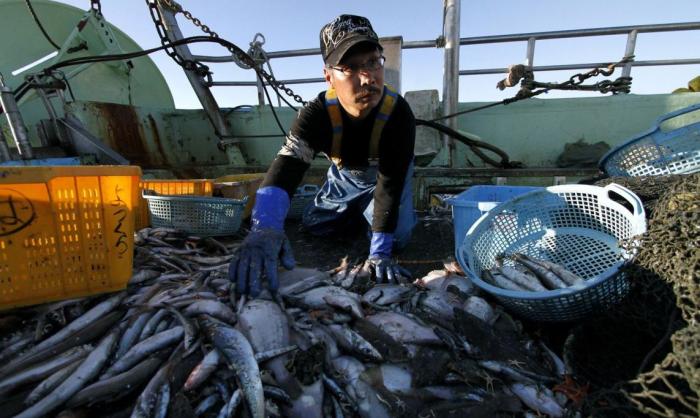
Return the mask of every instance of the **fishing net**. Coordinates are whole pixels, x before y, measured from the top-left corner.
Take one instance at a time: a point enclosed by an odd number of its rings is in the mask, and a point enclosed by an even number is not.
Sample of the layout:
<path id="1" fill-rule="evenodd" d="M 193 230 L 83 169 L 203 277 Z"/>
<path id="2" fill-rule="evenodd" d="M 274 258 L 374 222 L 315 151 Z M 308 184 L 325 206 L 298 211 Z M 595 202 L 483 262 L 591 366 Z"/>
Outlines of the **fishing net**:
<path id="1" fill-rule="evenodd" d="M 697 417 L 699 412 L 700 372 L 700 239 L 700 174 L 685 176 L 673 176 L 638 178 L 610 178 L 596 183 L 600 185 L 616 182 L 634 191 L 643 201 L 649 218 L 648 231 L 642 238 L 638 256 L 625 272 L 632 285 L 631 296 L 619 308 L 572 328 L 564 345 L 564 353 L 578 380 L 590 383 L 590 389 L 581 409 L 585 416 L 608 417 L 637 417 L 652 416 Z"/>

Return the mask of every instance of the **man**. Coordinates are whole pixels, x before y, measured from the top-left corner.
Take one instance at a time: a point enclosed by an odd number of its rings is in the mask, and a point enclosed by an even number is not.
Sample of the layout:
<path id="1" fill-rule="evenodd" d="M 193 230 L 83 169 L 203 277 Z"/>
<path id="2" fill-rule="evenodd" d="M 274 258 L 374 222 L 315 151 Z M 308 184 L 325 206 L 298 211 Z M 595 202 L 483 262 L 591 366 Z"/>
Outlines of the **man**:
<path id="1" fill-rule="evenodd" d="M 401 275 L 408 276 L 408 272 L 392 260 L 392 250 L 405 245 L 416 222 L 411 185 L 415 136 L 415 119 L 407 102 L 390 87 L 384 85 L 384 63 L 383 50 L 369 21 L 361 16 L 341 15 L 323 27 L 320 34 L 321 50 L 325 65 L 324 74 L 329 88 L 301 110 L 282 148 L 273 162 L 256 196 L 251 229 L 229 266 L 229 278 L 237 283 L 237 291 L 257 296 L 261 289 L 262 275 L 266 275 L 270 290 L 276 292 L 278 259 L 287 270 L 295 267 L 292 252 L 283 227 L 291 197 L 315 155 L 322 152 L 332 161 L 325 183 L 303 216 L 302 223 L 312 234 L 325 234 L 339 231 L 353 218 L 362 214 L 371 227 L 371 243 L 366 268 L 375 274 L 377 281 L 394 281 Z"/>

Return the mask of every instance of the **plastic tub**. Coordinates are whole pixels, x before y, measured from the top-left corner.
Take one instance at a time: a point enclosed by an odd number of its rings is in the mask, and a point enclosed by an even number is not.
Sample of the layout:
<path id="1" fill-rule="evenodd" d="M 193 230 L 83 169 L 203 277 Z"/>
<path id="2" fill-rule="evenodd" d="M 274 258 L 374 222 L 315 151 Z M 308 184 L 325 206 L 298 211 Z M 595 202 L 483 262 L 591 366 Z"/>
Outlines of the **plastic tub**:
<path id="1" fill-rule="evenodd" d="M 452 216 L 454 228 L 455 254 L 457 252 L 463 240 L 466 233 L 472 225 L 484 214 L 501 203 L 519 195 L 535 190 L 541 190 L 543 187 L 523 186 L 476 185 L 471 187 L 453 198 L 447 199 L 447 203 L 452 205 Z"/>
<path id="2" fill-rule="evenodd" d="M 613 183 L 605 187 L 582 185 L 555 186 L 522 195 L 503 203 L 484 215 L 470 228 L 457 254 L 458 261 L 473 283 L 496 298 L 506 308 L 530 320 L 555 322 L 576 320 L 619 303 L 627 294 L 630 286 L 620 269 L 635 254 L 624 249 L 620 243 L 646 232 L 645 212 L 638 196 L 622 186 Z M 583 284 L 555 290 L 532 292 L 507 290 L 488 284 L 481 279 L 483 271 L 491 269 L 497 257 L 506 256 L 504 263 L 512 263 L 508 257 L 515 253 L 522 253 L 537 259 L 550 261 L 561 265 L 585 280 Z M 627 205 L 619 204 L 613 197 L 626 201 Z"/>

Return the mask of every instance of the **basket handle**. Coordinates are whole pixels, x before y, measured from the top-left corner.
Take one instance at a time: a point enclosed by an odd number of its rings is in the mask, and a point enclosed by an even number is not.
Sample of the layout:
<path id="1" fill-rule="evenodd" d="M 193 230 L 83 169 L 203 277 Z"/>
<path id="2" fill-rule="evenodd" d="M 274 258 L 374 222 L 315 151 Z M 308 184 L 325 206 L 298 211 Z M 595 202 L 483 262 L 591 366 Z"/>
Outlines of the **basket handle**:
<path id="1" fill-rule="evenodd" d="M 604 198 L 611 200 L 608 193 L 612 192 L 616 193 L 630 203 L 631 207 L 633 208 L 632 213 L 635 217 L 640 217 L 645 220 L 645 211 L 643 206 L 641 202 L 637 196 L 633 192 L 626 188 L 618 184 L 614 183 L 611 183 L 603 188 L 606 192 Z"/>
<path id="2" fill-rule="evenodd" d="M 696 103 L 696 104 L 680 109 L 674 111 L 666 114 L 659 117 L 655 123 L 656 127 L 657 127 L 662 123 L 667 120 L 677 116 L 697 110 L 700 110 L 700 103 Z"/>

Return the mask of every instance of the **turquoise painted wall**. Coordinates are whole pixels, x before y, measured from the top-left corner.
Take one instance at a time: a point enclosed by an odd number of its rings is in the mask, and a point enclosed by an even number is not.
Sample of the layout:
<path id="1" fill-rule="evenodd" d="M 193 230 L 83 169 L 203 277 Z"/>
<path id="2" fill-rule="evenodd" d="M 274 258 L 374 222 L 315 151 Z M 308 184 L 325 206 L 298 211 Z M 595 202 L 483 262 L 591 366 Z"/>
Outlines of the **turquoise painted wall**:
<path id="1" fill-rule="evenodd" d="M 484 140 L 506 151 L 513 160 L 520 161 L 531 167 L 554 167 L 557 156 L 564 150 L 564 145 L 582 139 L 589 143 L 603 141 L 614 146 L 651 127 L 658 117 L 672 111 L 700 102 L 700 92 L 679 94 L 645 95 L 624 95 L 588 98 L 550 99 L 532 99 L 470 113 L 459 117 L 460 129 L 478 135 Z M 464 146 L 457 144 L 455 160 L 455 167 L 465 167 L 467 158 L 477 166 L 483 166 L 478 158 Z M 460 111 L 480 106 L 485 103 L 460 103 Z M 695 111 L 685 119 L 675 123 L 686 123 L 689 118 L 700 119 L 700 112 Z M 445 159 L 437 158 L 431 165 L 441 165 Z"/>
<path id="2" fill-rule="evenodd" d="M 613 146 L 651 127 L 658 117 L 676 109 L 700 102 L 700 92 L 673 95 L 633 95 L 570 99 L 534 99 L 471 113 L 459 117 L 460 129 L 474 134 L 506 151 L 513 160 L 522 161 L 529 167 L 555 167 L 554 162 L 566 144 L 583 138 L 586 142 L 604 141 Z M 180 170 L 192 169 L 192 175 L 215 176 L 234 167 L 228 167 L 226 154 L 216 147 L 217 140 L 208 119 L 202 110 L 172 110 L 159 108 L 137 107 L 131 111 L 122 108 L 127 117 L 108 124 L 103 105 L 90 102 L 75 102 L 69 106 L 91 132 L 101 138 L 111 137 L 113 141 L 123 141 L 125 136 L 140 136 L 146 151 L 163 154 L 151 160 L 160 162 L 161 169 L 173 166 Z M 275 156 L 284 139 L 270 109 L 256 106 L 223 110 L 232 128 L 232 134 L 240 139 L 244 154 L 250 165 L 267 167 Z M 456 168 L 467 168 L 467 158 L 477 167 L 484 166 L 466 147 L 457 142 L 454 159 Z M 284 128 L 288 130 L 296 115 L 294 109 L 282 108 L 276 111 Z M 447 160 L 444 148 L 429 165 L 442 167 Z M 114 131 L 125 123 L 138 125 L 137 129 L 128 129 L 123 133 Z M 474 108 L 485 103 L 461 103 L 460 109 Z M 324 157 L 318 157 L 313 164 L 323 166 L 328 164 Z M 690 116 L 695 120 L 700 119 L 700 112 L 695 112 Z M 9 130 L 0 123 L 9 139 Z"/>

